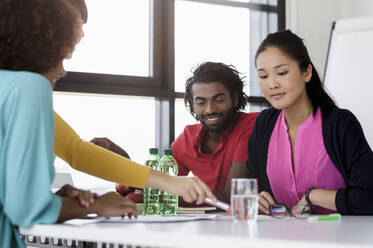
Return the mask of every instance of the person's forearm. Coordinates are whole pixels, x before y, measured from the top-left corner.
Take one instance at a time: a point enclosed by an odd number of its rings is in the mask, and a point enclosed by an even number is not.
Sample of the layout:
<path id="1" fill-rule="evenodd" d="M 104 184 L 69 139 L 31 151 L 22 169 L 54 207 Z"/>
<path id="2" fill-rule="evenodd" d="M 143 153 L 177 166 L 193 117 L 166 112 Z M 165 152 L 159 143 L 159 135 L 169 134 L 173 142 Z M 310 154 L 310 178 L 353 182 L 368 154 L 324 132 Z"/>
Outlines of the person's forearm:
<path id="1" fill-rule="evenodd" d="M 155 188 L 163 190 L 166 190 L 166 183 L 169 176 L 159 171 L 152 169 L 150 169 L 148 176 L 148 177 L 145 184 L 145 188 Z"/>
<path id="2" fill-rule="evenodd" d="M 69 125 L 57 114 L 55 114 L 55 154 L 68 163 L 73 168 L 91 175 L 102 178 L 106 180 L 134 187 L 143 188 L 147 177 L 148 177 L 149 168 L 141 165 L 103 148 L 81 139 Z"/>
<path id="3" fill-rule="evenodd" d="M 336 209 L 335 200 L 337 191 L 332 190 L 318 189 L 313 189 L 309 195 L 309 198 L 312 203 L 313 204 L 319 206 L 323 208 L 329 209 L 335 211 L 336 211 Z"/>
<path id="4" fill-rule="evenodd" d="M 88 208 L 82 207 L 77 200 L 78 199 L 73 199 L 65 197 L 62 197 L 62 204 L 59 216 L 57 222 L 62 222 L 70 219 L 83 217 L 90 213 L 95 213 L 95 204 Z"/>
<path id="5" fill-rule="evenodd" d="M 147 180 L 145 184 L 145 188 L 155 188 L 163 190 L 171 194 L 180 196 L 187 202 L 191 202 L 196 201 L 197 205 L 204 202 L 205 197 L 209 197 L 213 200 L 217 200 L 215 196 L 204 182 L 197 177 L 169 176 L 161 172 L 150 169 Z"/>

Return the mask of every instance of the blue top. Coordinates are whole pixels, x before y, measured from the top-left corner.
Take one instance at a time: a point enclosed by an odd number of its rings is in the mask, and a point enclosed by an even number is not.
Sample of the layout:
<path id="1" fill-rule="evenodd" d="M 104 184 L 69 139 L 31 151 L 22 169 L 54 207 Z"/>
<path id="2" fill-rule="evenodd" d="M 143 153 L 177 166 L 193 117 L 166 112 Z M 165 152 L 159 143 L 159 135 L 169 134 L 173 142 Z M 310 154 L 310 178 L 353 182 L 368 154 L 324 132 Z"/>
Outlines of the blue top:
<path id="1" fill-rule="evenodd" d="M 61 204 L 61 198 L 53 194 L 50 189 L 54 176 L 53 157 L 54 127 L 54 118 L 52 102 L 52 90 L 48 80 L 44 77 L 38 74 L 27 72 L 19 72 L 0 70 L 0 247 L 25 247 L 17 230 L 17 226 L 29 226 L 39 223 L 55 223 L 59 215 Z"/>

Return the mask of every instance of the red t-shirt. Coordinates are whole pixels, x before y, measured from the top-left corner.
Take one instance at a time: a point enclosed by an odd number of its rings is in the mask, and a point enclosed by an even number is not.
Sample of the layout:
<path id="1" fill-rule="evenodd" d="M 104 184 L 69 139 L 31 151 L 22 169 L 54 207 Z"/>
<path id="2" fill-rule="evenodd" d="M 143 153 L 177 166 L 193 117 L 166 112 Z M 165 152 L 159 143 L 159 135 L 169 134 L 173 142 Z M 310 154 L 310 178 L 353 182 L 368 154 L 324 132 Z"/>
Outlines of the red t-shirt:
<path id="1" fill-rule="evenodd" d="M 228 128 L 220 137 L 220 143 L 213 154 L 202 153 L 201 149 L 201 145 L 204 135 L 204 129 L 202 125 L 203 124 L 187 125 L 184 130 L 172 144 L 173 155 L 177 161 L 179 171 L 178 175 L 185 176 L 191 171 L 208 185 L 213 190 L 220 190 L 224 188 L 228 176 L 231 168 L 232 162 L 246 162 L 248 158 L 248 154 L 247 149 L 248 141 L 254 127 L 256 118 L 259 113 L 240 113 L 239 119 Z"/>

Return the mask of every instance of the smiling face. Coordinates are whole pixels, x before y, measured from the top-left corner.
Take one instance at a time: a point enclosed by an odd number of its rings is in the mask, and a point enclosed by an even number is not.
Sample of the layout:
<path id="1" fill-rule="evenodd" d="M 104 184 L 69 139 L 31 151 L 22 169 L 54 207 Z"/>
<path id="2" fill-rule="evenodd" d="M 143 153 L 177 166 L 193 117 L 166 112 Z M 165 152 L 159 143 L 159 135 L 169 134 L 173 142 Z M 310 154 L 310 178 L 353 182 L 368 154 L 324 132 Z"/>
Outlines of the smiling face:
<path id="1" fill-rule="evenodd" d="M 193 108 L 197 118 L 208 131 L 217 133 L 221 133 L 225 131 L 229 126 L 235 118 L 236 113 L 235 108 L 237 105 L 237 98 L 235 95 L 232 100 L 230 92 L 226 89 L 222 83 L 218 82 L 212 82 L 208 83 L 194 83 L 191 90 L 193 98 Z"/>
<path id="2" fill-rule="evenodd" d="M 259 54 L 257 58 L 256 63 L 259 80 L 259 86 L 264 96 L 271 104 L 275 109 L 284 109 L 289 108 L 303 101 L 310 101 L 307 95 L 305 85 L 310 81 L 312 74 L 312 67 L 310 64 L 304 73 L 302 72 L 297 62 L 288 56 L 279 49 L 275 47 L 269 47 Z"/>

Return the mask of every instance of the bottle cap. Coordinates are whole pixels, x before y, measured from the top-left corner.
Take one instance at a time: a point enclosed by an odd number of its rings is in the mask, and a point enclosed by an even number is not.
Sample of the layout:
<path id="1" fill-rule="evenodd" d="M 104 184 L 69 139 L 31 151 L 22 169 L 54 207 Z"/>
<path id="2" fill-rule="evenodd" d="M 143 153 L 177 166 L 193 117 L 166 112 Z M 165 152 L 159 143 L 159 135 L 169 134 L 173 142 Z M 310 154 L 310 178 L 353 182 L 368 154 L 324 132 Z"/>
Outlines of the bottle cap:
<path id="1" fill-rule="evenodd" d="M 158 148 L 150 148 L 149 150 L 150 154 L 157 154 L 158 156 Z"/>
<path id="2" fill-rule="evenodd" d="M 172 149 L 165 149 L 164 151 L 164 155 L 172 155 Z"/>

